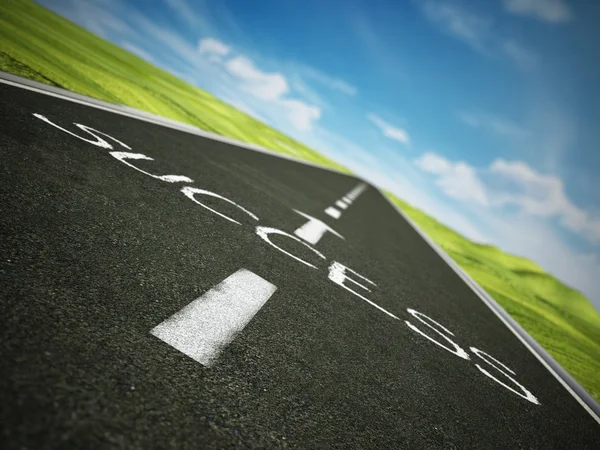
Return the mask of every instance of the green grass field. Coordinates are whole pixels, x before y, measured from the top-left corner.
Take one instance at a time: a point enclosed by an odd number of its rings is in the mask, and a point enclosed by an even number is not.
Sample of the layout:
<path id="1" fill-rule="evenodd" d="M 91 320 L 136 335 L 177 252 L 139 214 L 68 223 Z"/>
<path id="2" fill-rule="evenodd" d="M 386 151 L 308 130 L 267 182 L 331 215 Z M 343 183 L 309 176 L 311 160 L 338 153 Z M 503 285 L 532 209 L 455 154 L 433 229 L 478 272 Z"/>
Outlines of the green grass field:
<path id="1" fill-rule="evenodd" d="M 226 136 L 261 146 L 326 166 L 348 171 L 344 167 L 313 150 L 230 106 L 203 90 L 190 85 L 30 1 L 22 0 L 5 0 L 0 3 L 0 69 L 9 72 L 110 102 L 123 104 L 186 123 Z M 492 246 L 473 243 L 393 195 L 388 194 L 413 221 L 446 251 L 567 370 L 596 398 L 600 401 L 600 317 L 585 297 L 545 272 L 536 264 L 523 258 L 507 254 Z"/>

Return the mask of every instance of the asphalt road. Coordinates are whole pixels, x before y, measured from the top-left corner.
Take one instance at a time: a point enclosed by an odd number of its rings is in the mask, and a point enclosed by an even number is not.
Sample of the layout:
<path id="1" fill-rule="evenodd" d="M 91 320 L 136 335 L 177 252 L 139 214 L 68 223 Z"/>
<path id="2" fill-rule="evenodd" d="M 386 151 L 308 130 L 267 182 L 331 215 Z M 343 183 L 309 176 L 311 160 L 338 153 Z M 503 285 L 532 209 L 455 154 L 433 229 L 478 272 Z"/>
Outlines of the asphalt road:
<path id="1" fill-rule="evenodd" d="M 0 85 L 0 345 L 0 446 L 5 449 L 206 448 L 598 448 L 600 426 L 373 187 L 369 186 L 335 219 L 323 211 L 361 184 L 355 178 L 6 85 Z M 150 332 L 206 293 L 227 294 L 221 282 L 244 268 L 277 289 L 230 341 L 220 346 L 211 365 L 199 362 Z M 294 209 L 314 217 L 332 227 L 343 239 L 328 231 L 312 246 L 292 233 L 308 221 Z M 77 122 L 120 140 L 127 148 L 98 133 L 113 149 L 82 140 L 37 117 L 34 113 L 94 143 L 98 139 L 72 124 Z M 471 347 L 484 351 L 515 372 L 509 375 L 533 396 L 538 404 L 496 367 L 478 357 Z M 191 196 L 213 210 L 203 207 L 181 191 L 187 185 L 223 196 L 226 200 L 197 192 Z M 117 160 L 110 151 L 137 153 L 153 159 Z M 256 226 L 279 230 L 289 235 L 268 234 L 271 244 L 258 235 Z M 348 268 L 336 280 L 329 268 L 335 261 Z M 170 182 L 155 177 L 170 174 L 194 180 Z M 446 331 L 419 313 L 437 321 Z"/>

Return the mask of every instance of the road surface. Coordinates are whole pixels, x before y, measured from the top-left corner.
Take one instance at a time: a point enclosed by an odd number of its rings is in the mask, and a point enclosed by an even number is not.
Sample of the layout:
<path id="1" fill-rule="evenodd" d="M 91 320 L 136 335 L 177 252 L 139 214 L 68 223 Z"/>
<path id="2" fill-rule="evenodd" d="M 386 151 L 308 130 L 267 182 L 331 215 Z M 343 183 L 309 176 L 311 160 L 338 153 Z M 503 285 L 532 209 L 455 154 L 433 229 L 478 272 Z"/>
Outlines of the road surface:
<path id="1" fill-rule="evenodd" d="M 191 448 L 597 448 L 600 437 L 599 423 L 523 344 L 375 188 L 357 178 L 32 91 L 0 83 L 0 237 L 1 336 L 0 416 L 2 448 Z"/>

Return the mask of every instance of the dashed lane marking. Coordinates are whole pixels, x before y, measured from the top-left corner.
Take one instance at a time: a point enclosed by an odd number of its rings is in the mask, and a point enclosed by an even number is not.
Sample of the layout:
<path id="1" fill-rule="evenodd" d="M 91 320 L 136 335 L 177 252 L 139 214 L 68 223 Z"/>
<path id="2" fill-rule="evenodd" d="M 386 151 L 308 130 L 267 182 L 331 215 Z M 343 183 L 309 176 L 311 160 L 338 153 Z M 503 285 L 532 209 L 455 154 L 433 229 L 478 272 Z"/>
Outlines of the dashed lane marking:
<path id="1" fill-rule="evenodd" d="M 341 212 L 337 209 L 333 207 L 328 207 L 324 212 L 335 219 L 339 219 L 340 215 L 341 217 Z"/>
<path id="2" fill-rule="evenodd" d="M 294 211 L 310 220 L 294 231 L 294 234 L 310 244 L 314 245 L 318 243 L 327 230 L 342 238 L 343 237 L 322 221 L 299 211 Z M 341 200 L 337 200 L 335 204 L 339 206 L 344 205 L 339 208 L 345 209 L 352 204 L 353 200 L 348 199 L 348 196 L 354 192 L 355 198 L 363 192 L 366 186 L 364 183 L 359 183 L 350 193 L 345 195 Z M 335 219 L 339 219 L 343 212 L 337 209 L 332 206 L 328 206 L 324 211 L 326 214 Z"/>
<path id="3" fill-rule="evenodd" d="M 151 334 L 158 338 L 205 366 L 210 367 L 220 353 L 251 320 L 278 288 L 249 270 L 240 269 L 197 299 L 151 330 Z"/>
<path id="4" fill-rule="evenodd" d="M 364 191 L 366 187 L 366 183 L 361 183 L 358 185 L 340 199 L 335 202 L 335 205 L 342 210 L 346 210 L 358 197 Z M 343 212 L 331 206 L 325 209 L 325 213 L 334 218 L 335 219 L 339 219 Z"/>

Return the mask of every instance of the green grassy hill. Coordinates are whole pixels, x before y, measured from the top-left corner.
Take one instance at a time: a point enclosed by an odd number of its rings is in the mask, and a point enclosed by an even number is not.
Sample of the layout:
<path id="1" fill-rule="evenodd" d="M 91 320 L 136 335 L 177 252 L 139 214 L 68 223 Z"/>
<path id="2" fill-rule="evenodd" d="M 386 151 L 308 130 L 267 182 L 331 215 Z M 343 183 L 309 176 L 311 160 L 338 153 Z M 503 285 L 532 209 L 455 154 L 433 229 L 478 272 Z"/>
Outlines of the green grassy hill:
<path id="1" fill-rule="evenodd" d="M 221 101 L 205 91 L 189 84 L 77 26 L 30 1 L 24 0 L 2 0 L 0 4 L 0 69 L 107 101 L 126 105 L 196 126 L 200 128 L 327 166 L 345 170 L 342 166 Z M 600 317 L 585 297 L 545 272 L 536 264 L 523 258 L 507 254 L 492 246 L 473 243 L 415 208 L 388 194 L 412 219 L 424 231 L 445 250 L 568 371 L 594 396 L 600 401 Z"/>

